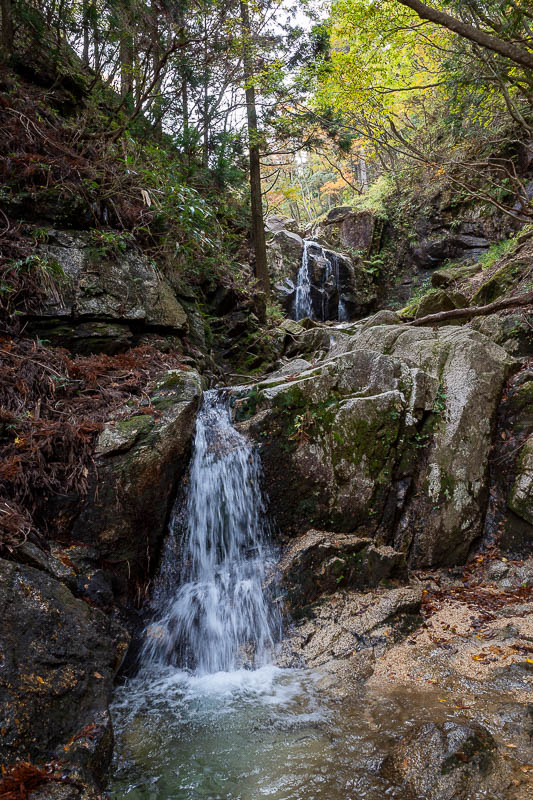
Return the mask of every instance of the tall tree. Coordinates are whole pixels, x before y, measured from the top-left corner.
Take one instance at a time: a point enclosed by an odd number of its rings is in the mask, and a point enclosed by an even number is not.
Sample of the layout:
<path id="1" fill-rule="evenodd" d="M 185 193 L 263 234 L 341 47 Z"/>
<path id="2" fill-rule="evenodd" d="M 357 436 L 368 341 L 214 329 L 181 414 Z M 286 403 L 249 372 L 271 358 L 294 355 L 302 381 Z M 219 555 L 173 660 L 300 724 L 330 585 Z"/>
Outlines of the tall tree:
<path id="1" fill-rule="evenodd" d="M 260 145 L 254 79 L 253 48 L 248 0 L 240 0 L 240 7 L 243 42 L 243 71 L 245 83 L 245 90 L 248 132 L 250 171 L 250 187 L 252 223 L 252 243 L 255 254 L 255 273 L 267 298 L 270 294 L 270 283 L 266 252 L 266 244 L 262 200 Z"/>

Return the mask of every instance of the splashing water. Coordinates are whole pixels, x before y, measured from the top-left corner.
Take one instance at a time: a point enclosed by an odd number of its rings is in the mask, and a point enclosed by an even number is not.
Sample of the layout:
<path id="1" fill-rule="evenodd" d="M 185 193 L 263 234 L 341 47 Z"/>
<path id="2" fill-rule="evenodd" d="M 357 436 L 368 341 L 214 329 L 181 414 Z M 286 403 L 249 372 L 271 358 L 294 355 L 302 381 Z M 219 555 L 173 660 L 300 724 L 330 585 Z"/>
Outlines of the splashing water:
<path id="1" fill-rule="evenodd" d="M 313 318 L 313 313 L 311 297 L 311 285 L 309 275 L 309 247 L 315 245 L 314 241 L 304 240 L 304 245 L 301 263 L 297 276 L 296 292 L 294 303 L 294 317 L 296 321 L 306 317 Z"/>
<path id="2" fill-rule="evenodd" d="M 305 239 L 301 263 L 297 276 L 293 313 L 294 319 L 298 321 L 306 317 L 312 319 L 316 318 L 313 307 L 311 293 L 311 285 L 309 273 L 309 253 L 311 248 L 318 250 L 318 257 L 323 259 L 325 263 L 320 287 L 322 296 L 320 314 L 321 321 L 328 320 L 329 304 L 327 287 L 333 277 L 337 294 L 337 303 L 336 320 L 341 321 L 347 321 L 349 316 L 346 306 L 340 295 L 340 266 L 338 254 L 328 251 L 315 241 Z"/>
<path id="3" fill-rule="evenodd" d="M 159 619 L 148 627 L 143 656 L 145 663 L 180 666 L 193 671 L 198 675 L 235 670 L 244 665 L 258 667 L 268 663 L 270 651 L 280 631 L 280 616 L 265 585 L 275 562 L 275 552 L 269 541 L 269 531 L 260 481 L 260 462 L 254 448 L 232 425 L 229 403 L 218 391 L 207 391 L 198 416 L 186 503 L 177 506 L 158 584 L 154 597 Z M 177 577 L 174 556 L 175 552 L 181 552 L 181 569 Z"/>

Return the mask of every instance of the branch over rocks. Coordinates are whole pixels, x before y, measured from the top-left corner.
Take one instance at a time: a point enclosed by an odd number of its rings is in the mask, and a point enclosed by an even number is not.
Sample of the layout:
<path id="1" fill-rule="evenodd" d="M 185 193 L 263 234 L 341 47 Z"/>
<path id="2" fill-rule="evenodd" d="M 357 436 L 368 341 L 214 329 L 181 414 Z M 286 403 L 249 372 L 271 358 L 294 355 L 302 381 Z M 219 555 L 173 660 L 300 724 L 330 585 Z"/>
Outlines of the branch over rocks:
<path id="1" fill-rule="evenodd" d="M 409 324 L 415 327 L 435 324 L 452 319 L 462 319 L 488 315 L 492 313 L 512 307 L 529 305 L 533 303 L 533 290 L 522 295 L 511 297 L 491 303 L 487 305 L 474 307 L 460 308 L 428 315 L 414 320 L 404 320 Z"/>

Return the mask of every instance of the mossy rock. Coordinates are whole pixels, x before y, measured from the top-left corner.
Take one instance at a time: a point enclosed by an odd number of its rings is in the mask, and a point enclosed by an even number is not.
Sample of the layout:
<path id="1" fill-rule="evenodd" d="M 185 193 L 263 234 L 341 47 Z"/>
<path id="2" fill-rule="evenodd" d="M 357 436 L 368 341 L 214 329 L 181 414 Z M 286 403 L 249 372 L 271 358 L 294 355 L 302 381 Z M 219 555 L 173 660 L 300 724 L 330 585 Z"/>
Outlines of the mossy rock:
<path id="1" fill-rule="evenodd" d="M 523 448 L 518 464 L 516 479 L 511 490 L 508 503 L 509 506 L 517 515 L 531 524 L 533 524 L 533 437 L 530 437 L 526 442 Z"/>
<path id="2" fill-rule="evenodd" d="M 436 290 L 425 295 L 421 299 L 416 312 L 415 318 L 419 319 L 425 316 L 447 311 L 451 311 L 457 307 L 453 299 L 447 293 L 442 290 Z"/>
<path id="3" fill-rule="evenodd" d="M 508 261 L 489 278 L 478 290 L 472 298 L 471 303 L 473 306 L 489 304 L 504 296 L 526 270 L 531 269 L 531 262 L 523 259 L 515 259 Z"/>
<path id="4" fill-rule="evenodd" d="M 445 288 L 457 282 L 462 281 L 479 273 L 482 268 L 477 262 L 476 264 L 468 264 L 453 266 L 435 271 L 431 278 L 431 283 L 433 287 L 438 289 Z"/>

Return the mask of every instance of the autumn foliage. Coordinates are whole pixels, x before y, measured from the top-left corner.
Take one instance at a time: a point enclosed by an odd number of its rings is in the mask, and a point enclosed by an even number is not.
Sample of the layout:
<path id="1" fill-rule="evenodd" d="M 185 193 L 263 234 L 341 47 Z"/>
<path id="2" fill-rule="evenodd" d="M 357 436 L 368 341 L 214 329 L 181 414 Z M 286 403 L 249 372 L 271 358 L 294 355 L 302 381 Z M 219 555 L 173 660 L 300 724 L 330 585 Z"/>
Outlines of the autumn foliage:
<path id="1" fill-rule="evenodd" d="M 70 520 L 68 509 L 76 506 L 87 492 L 95 441 L 104 421 L 111 417 L 132 416 L 141 405 L 143 413 L 157 414 L 144 390 L 150 379 L 163 370 L 181 365 L 177 354 L 164 355 L 153 347 L 143 346 L 112 356 L 103 354 L 76 357 L 61 349 L 48 348 L 34 340 L 5 338 L 0 340 L 0 550 L 5 556 L 29 537 L 38 541 L 49 535 L 62 538 Z M 57 502 L 68 510 L 64 513 L 50 514 L 50 503 Z"/>

